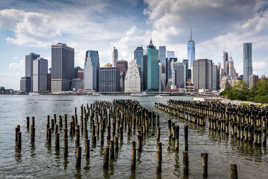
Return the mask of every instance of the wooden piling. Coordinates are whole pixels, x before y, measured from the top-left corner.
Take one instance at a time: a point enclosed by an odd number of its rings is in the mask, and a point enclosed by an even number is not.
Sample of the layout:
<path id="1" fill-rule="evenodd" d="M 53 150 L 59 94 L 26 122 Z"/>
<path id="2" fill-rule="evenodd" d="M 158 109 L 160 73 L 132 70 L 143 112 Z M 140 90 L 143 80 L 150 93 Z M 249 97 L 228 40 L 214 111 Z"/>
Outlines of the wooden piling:
<path id="1" fill-rule="evenodd" d="M 107 170 L 109 167 L 109 147 L 105 147 L 104 150 L 104 157 L 103 164 L 103 168 Z"/>
<path id="2" fill-rule="evenodd" d="M 189 165 L 188 152 L 186 151 L 184 152 L 183 153 L 183 175 L 185 176 L 189 176 Z"/>
<path id="3" fill-rule="evenodd" d="M 136 168 L 136 142 L 134 141 L 133 140 L 132 145 L 131 160 L 131 171 L 134 172 L 135 172 Z"/>
<path id="4" fill-rule="evenodd" d="M 162 172 L 162 143 L 158 143 L 157 145 L 156 154 L 156 170 L 158 174 Z"/>
<path id="5" fill-rule="evenodd" d="M 76 163 L 75 166 L 76 164 L 76 169 L 79 169 L 77 170 L 81 169 L 81 147 L 80 146 L 76 148 Z"/>
<path id="6" fill-rule="evenodd" d="M 236 164 L 230 164 L 230 178 L 233 179 L 238 179 L 237 166 Z"/>
<path id="7" fill-rule="evenodd" d="M 202 161 L 203 176 L 204 178 L 208 177 L 208 153 L 201 153 Z"/>

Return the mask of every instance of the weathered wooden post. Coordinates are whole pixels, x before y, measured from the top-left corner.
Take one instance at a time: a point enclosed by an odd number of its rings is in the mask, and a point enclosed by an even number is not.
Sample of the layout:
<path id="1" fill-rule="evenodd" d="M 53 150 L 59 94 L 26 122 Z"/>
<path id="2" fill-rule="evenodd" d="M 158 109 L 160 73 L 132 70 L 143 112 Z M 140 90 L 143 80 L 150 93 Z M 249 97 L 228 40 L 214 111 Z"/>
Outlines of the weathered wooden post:
<path id="1" fill-rule="evenodd" d="M 203 176 L 204 178 L 208 177 L 208 153 L 201 153 L 202 161 Z"/>
<path id="2" fill-rule="evenodd" d="M 79 169 L 77 170 L 81 169 L 81 147 L 80 146 L 76 148 L 76 169 Z"/>
<path id="3" fill-rule="evenodd" d="M 67 158 L 68 156 L 68 130 L 66 127 L 64 130 L 64 158 Z"/>
<path id="4" fill-rule="evenodd" d="M 55 137 L 55 147 L 57 154 L 60 150 L 60 135 L 58 132 Z"/>
<path id="5" fill-rule="evenodd" d="M 30 125 L 30 117 L 28 115 L 26 119 L 27 123 L 27 131 L 29 131 Z"/>
<path id="6" fill-rule="evenodd" d="M 162 170 L 162 143 L 158 143 L 157 145 L 156 156 L 156 169 L 158 174 L 160 174 Z"/>
<path id="7" fill-rule="evenodd" d="M 131 171 L 134 172 L 135 172 L 136 168 L 136 142 L 134 141 L 132 142 L 132 146 L 131 161 Z"/>
<path id="8" fill-rule="evenodd" d="M 237 166 L 236 164 L 230 164 L 230 175 L 231 179 L 238 179 Z"/>
<path id="9" fill-rule="evenodd" d="M 104 158 L 103 163 L 103 167 L 106 171 L 109 167 L 109 147 L 105 147 L 104 150 Z"/>
<path id="10" fill-rule="evenodd" d="M 89 160 L 90 156 L 90 141 L 87 139 L 85 143 L 85 147 L 86 159 Z"/>
<path id="11" fill-rule="evenodd" d="M 188 152 L 186 151 L 184 152 L 183 153 L 183 172 L 184 176 L 188 176 L 189 174 L 189 165 Z"/>
<path id="12" fill-rule="evenodd" d="M 185 144 L 185 151 L 188 151 L 188 127 L 187 124 L 184 128 L 184 132 Z"/>

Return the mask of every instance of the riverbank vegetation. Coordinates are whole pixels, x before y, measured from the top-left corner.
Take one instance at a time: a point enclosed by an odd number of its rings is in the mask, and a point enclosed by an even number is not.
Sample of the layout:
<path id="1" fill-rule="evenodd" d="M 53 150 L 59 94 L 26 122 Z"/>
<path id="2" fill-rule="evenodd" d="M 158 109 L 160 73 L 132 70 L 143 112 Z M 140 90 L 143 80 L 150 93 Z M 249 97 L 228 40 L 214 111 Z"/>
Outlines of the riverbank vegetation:
<path id="1" fill-rule="evenodd" d="M 268 103 L 268 79 L 261 79 L 256 83 L 255 87 L 254 87 L 250 89 L 247 88 L 245 82 L 239 82 L 234 86 L 233 87 L 229 86 L 221 93 L 221 95 L 229 99 L 234 100 L 250 101 L 254 102 L 263 103 Z"/>

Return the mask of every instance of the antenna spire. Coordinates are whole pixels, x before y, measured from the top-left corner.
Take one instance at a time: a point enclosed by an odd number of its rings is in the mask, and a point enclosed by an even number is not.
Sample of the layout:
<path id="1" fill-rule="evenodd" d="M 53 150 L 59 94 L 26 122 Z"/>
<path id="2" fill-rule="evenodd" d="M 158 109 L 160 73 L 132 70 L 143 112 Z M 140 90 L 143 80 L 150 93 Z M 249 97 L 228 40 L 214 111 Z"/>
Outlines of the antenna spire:
<path id="1" fill-rule="evenodd" d="M 191 26 L 190 35 L 190 39 L 192 42 L 192 28 Z"/>

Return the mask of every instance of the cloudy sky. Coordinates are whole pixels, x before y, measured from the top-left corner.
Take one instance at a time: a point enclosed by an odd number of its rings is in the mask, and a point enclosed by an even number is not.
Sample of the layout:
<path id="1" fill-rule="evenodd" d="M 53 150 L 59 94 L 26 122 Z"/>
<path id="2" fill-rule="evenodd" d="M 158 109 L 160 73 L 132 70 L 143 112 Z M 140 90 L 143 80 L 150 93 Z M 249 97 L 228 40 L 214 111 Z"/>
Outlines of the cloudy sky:
<path id="1" fill-rule="evenodd" d="M 193 28 L 193 37 L 196 42 L 196 58 L 208 58 L 213 60 L 216 64 L 221 62 L 223 50 L 228 51 L 233 58 L 237 71 L 242 74 L 242 56 L 243 50 L 241 45 L 245 42 L 253 42 L 253 72 L 259 75 L 268 74 L 268 0 L 262 0 L 0 0 L 0 85 L 10 88 L 19 89 L 19 78 L 24 75 L 24 56 L 31 52 L 37 53 L 49 60 L 49 66 L 51 59 L 51 45 L 60 42 L 65 43 L 75 48 L 75 65 L 83 67 L 86 50 L 90 49 L 99 50 L 101 65 L 111 61 L 113 45 L 119 49 L 119 59 L 131 60 L 134 50 L 138 45 L 146 47 L 152 37 L 155 46 L 166 45 L 168 50 L 174 50 L 179 59 L 187 57 L 186 44 L 189 39 L 190 28 Z"/>

